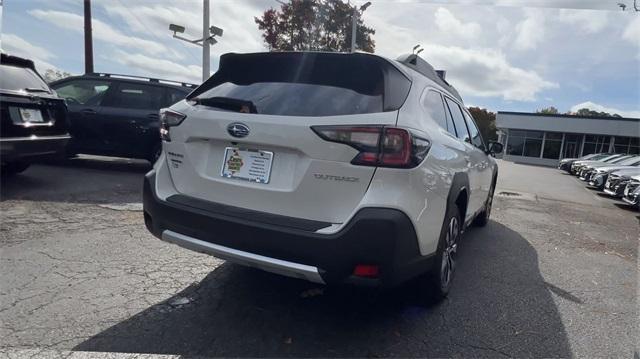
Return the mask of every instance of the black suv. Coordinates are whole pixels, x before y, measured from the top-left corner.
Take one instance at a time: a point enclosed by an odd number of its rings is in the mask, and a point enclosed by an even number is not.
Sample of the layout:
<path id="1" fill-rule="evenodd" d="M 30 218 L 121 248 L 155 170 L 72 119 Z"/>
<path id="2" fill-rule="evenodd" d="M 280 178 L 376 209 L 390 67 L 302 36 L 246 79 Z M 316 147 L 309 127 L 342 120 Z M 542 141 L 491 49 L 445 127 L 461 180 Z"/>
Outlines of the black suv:
<path id="1" fill-rule="evenodd" d="M 66 149 L 69 156 L 77 153 L 146 159 L 154 163 L 161 151 L 161 143 L 159 135 L 159 110 L 183 99 L 196 85 L 186 83 L 125 75 L 96 73 L 70 77 L 53 82 L 51 86 L 61 97 L 66 99 L 69 113 L 70 131 L 73 137 Z"/>
<path id="2" fill-rule="evenodd" d="M 27 169 L 32 161 L 45 156 L 62 153 L 69 139 L 66 108 L 64 100 L 58 97 L 37 72 L 32 61 L 30 60 L 2 53 L 0 59 L 0 147 L 1 167 L 0 171 L 3 176 L 13 175 Z"/>

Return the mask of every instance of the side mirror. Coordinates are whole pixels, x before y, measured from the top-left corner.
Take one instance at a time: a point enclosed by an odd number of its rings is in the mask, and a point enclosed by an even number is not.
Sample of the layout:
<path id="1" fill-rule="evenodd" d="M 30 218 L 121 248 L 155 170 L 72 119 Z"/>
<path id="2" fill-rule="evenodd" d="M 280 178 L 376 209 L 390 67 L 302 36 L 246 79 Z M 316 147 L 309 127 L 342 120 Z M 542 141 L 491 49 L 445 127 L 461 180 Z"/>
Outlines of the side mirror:
<path id="1" fill-rule="evenodd" d="M 493 154 L 497 154 L 502 153 L 503 149 L 503 144 L 502 144 L 498 142 L 489 142 L 488 147 L 488 153 Z"/>

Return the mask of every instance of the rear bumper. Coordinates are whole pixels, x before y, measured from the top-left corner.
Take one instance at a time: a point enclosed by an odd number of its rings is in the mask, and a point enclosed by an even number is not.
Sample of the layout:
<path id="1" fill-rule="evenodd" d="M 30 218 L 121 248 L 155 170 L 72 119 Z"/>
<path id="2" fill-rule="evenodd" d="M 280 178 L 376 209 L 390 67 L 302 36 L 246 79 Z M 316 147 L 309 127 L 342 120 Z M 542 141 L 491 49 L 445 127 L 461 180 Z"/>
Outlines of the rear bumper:
<path id="1" fill-rule="evenodd" d="M 9 162 L 13 161 L 34 159 L 41 156 L 46 156 L 62 152 L 71 136 L 66 135 L 46 136 L 16 137 L 0 138 L 0 155 L 3 161 Z"/>
<path id="2" fill-rule="evenodd" d="M 218 211 L 209 211 L 201 205 L 201 201 L 193 198 L 191 203 L 183 197 L 178 201 L 160 199 L 155 192 L 155 170 L 145 176 L 143 194 L 145 225 L 156 237 L 189 249 L 210 254 L 234 262 L 289 276 L 327 284 L 350 283 L 371 286 L 392 287 L 427 271 L 431 268 L 434 256 L 422 256 L 419 250 L 417 238 L 413 225 L 405 214 L 395 209 L 379 208 L 367 208 L 360 210 L 341 231 L 331 234 L 323 234 L 291 226 L 280 222 L 268 223 L 264 221 L 265 214 L 246 212 L 244 216 L 229 215 Z M 375 265 L 379 266 L 379 274 L 375 279 L 352 276 L 356 264 Z"/>

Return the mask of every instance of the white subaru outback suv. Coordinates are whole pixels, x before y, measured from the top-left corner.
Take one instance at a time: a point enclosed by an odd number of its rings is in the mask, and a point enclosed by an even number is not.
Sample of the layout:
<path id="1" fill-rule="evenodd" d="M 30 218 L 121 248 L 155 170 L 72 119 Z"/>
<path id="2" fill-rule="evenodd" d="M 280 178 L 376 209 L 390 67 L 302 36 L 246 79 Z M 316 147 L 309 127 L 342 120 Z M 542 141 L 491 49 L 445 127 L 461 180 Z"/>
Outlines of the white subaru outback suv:
<path id="1" fill-rule="evenodd" d="M 465 227 L 474 222 L 484 226 L 489 218 L 498 167 L 489 154 L 503 150 L 500 143 L 484 144 L 477 127 L 458 94 L 427 62 L 412 54 L 393 60 L 365 53 L 278 52 L 222 55 L 219 70 L 184 100 L 160 112 L 163 153 L 144 181 L 144 217 L 147 228 L 157 237 L 186 248 L 275 273 L 325 284 L 349 283 L 389 287 L 416 277 L 420 287 L 440 298 L 447 295 L 454 272 L 458 240 Z"/>

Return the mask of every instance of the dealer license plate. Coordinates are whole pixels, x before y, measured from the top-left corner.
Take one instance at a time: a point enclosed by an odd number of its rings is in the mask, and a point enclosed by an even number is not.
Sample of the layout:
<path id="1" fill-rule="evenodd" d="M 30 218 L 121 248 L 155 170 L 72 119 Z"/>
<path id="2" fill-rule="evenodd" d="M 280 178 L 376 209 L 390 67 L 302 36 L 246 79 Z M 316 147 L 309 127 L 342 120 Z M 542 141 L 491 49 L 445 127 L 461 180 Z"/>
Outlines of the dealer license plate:
<path id="1" fill-rule="evenodd" d="M 40 110 L 38 109 L 19 108 L 19 111 L 22 121 L 26 123 L 43 123 L 44 121 Z"/>
<path id="2" fill-rule="evenodd" d="M 221 173 L 223 177 L 243 180 L 260 183 L 269 183 L 273 156 L 273 152 L 257 150 L 240 149 L 233 147 L 226 147 Z"/>

